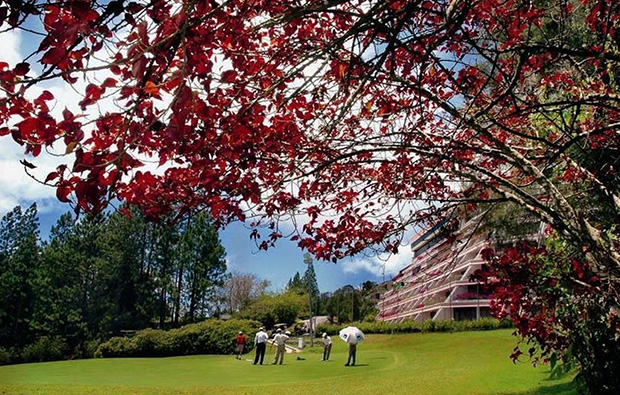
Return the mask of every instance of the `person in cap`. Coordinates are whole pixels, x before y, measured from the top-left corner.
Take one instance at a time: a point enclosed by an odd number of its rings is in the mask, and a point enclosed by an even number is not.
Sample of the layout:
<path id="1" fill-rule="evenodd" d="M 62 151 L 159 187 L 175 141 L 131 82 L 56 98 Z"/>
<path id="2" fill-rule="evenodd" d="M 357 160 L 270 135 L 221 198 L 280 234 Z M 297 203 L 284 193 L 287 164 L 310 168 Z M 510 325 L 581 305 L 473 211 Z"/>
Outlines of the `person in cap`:
<path id="1" fill-rule="evenodd" d="M 283 364 L 283 359 L 285 352 L 285 341 L 290 337 L 286 334 L 283 334 L 281 329 L 277 329 L 276 334 L 274 337 L 274 342 L 276 346 L 276 351 L 275 358 L 272 364 Z"/>
<path id="2" fill-rule="evenodd" d="M 239 330 L 236 340 L 238 354 L 236 358 L 241 360 L 241 355 L 243 354 L 244 346 L 246 342 L 246 337 L 241 330 L 240 332 Z"/>
<path id="3" fill-rule="evenodd" d="M 331 352 L 332 342 L 331 337 L 326 334 L 328 333 L 323 333 L 322 336 L 322 341 L 324 349 L 323 352 L 323 359 L 321 360 L 325 361 L 329 360 L 330 352 Z"/>
<path id="4" fill-rule="evenodd" d="M 254 344 L 256 348 L 254 361 L 253 364 L 255 365 L 260 362 L 262 366 L 263 362 L 266 349 L 266 343 L 268 339 L 268 336 L 266 332 L 264 327 L 260 327 L 258 332 L 256 334 L 254 340 Z"/>

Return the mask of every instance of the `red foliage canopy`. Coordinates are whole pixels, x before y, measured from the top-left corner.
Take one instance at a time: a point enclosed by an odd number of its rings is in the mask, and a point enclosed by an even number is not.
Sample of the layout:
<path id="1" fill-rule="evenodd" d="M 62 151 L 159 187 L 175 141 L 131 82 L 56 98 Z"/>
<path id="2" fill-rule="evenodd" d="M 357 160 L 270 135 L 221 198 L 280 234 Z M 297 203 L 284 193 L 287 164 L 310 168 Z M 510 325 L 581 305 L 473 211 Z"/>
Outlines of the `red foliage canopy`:
<path id="1" fill-rule="evenodd" d="M 78 210 L 101 211 L 111 198 L 141 206 L 150 217 L 207 208 L 219 224 L 252 217 L 253 225 L 270 225 L 269 237 L 259 245 L 265 248 L 282 236 L 277 219 L 303 213 L 300 231 L 289 235 L 319 258 L 337 259 L 381 242 L 388 251 L 396 251 L 403 228 L 443 211 L 482 202 L 512 201 L 534 213 L 602 260 L 602 246 L 610 243 L 595 219 L 572 200 L 575 183 L 595 191 L 617 215 L 620 205 L 616 178 L 620 113 L 617 93 L 620 32 L 620 6 L 613 0 L 548 1 L 502 0 L 467 1 L 453 0 L 183 0 L 140 3 L 116 0 L 103 5 L 89 1 L 27 1 L 0 5 L 1 28 L 19 30 L 40 41 L 34 55 L 17 64 L 0 63 L 0 135 L 9 135 L 34 157 L 52 145 L 64 144 L 75 160 L 49 174 L 45 182 L 55 184 L 60 201 L 74 201 Z M 40 92 L 50 80 L 76 88 L 82 95 L 78 109 L 59 110 L 53 90 Z M 583 161 L 574 152 L 593 153 L 594 162 Z M 616 249 L 611 260 L 620 266 Z"/>

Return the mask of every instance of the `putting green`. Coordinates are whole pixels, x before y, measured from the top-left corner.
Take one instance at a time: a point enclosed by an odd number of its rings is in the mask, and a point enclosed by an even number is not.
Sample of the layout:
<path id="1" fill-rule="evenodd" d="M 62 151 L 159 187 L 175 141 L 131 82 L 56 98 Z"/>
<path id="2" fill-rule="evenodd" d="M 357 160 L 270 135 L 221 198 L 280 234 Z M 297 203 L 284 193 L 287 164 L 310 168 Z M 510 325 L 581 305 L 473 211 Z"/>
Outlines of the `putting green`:
<path id="1" fill-rule="evenodd" d="M 358 348 L 357 367 L 346 367 L 346 344 L 335 338 L 330 362 L 321 362 L 320 347 L 298 354 L 304 360 L 296 360 L 297 354 L 287 354 L 283 365 L 272 366 L 273 350 L 269 350 L 263 366 L 254 366 L 248 359 L 254 355 L 246 355 L 242 361 L 230 356 L 195 356 L 164 358 L 95 359 L 6 366 L 0 368 L 0 393 L 50 393 L 54 394 L 83 393 L 133 394 L 138 393 L 277 394 L 454 394 L 576 394 L 570 383 L 571 376 L 555 382 L 548 380 L 548 367 L 534 368 L 528 363 L 513 364 L 508 357 L 516 342 L 507 329 L 487 332 L 467 332 L 450 334 L 370 335 Z"/>

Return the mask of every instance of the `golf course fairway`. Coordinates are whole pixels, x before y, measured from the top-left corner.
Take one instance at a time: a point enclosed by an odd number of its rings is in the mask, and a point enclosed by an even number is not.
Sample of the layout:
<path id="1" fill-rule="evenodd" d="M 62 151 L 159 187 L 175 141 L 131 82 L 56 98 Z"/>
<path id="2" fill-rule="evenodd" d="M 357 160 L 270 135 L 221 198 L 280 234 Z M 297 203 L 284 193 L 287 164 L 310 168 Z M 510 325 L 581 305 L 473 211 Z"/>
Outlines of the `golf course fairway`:
<path id="1" fill-rule="evenodd" d="M 408 334 L 390 335 L 367 335 L 366 340 L 358 346 L 357 366 L 346 368 L 346 344 L 335 337 L 330 361 L 322 362 L 320 346 L 297 354 L 287 354 L 281 366 L 270 365 L 275 351 L 268 348 L 264 366 L 254 366 L 249 360 L 254 354 L 248 354 L 242 361 L 230 356 L 204 355 L 162 358 L 93 359 L 4 366 L 0 366 L 0 394 L 199 394 L 271 395 L 278 394 L 363 394 L 368 395 L 391 394 L 498 394 L 514 395 L 537 394 L 577 394 L 572 384 L 572 375 L 556 380 L 549 380 L 549 366 L 533 367 L 526 361 L 513 364 L 509 356 L 516 342 L 511 329 L 475 332 Z"/>

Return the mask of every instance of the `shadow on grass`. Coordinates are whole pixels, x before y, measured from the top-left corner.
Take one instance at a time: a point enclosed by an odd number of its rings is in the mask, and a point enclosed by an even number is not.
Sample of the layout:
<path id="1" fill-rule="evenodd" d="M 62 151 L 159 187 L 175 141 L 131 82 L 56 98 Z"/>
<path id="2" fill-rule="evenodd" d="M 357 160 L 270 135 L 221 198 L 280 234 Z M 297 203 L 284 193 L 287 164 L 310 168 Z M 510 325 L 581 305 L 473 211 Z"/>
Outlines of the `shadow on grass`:
<path id="1" fill-rule="evenodd" d="M 575 395 L 579 394 L 577 387 L 572 381 L 568 383 L 563 383 L 550 386 L 536 388 L 536 389 L 524 392 L 520 392 L 502 393 L 502 395 Z"/>

